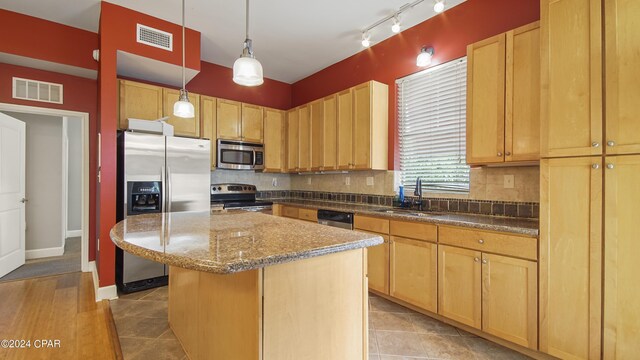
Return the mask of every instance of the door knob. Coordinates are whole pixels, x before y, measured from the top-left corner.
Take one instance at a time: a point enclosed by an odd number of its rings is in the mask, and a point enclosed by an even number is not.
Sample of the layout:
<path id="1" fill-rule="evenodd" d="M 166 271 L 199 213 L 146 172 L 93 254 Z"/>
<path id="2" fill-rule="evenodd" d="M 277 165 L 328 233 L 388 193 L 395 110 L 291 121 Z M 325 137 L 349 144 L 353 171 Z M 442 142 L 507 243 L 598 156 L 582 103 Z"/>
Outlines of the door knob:
<path id="1" fill-rule="evenodd" d="M 24 198 L 21 198 L 20 202 L 24 204 L 24 203 L 28 202 L 28 199 Z"/>

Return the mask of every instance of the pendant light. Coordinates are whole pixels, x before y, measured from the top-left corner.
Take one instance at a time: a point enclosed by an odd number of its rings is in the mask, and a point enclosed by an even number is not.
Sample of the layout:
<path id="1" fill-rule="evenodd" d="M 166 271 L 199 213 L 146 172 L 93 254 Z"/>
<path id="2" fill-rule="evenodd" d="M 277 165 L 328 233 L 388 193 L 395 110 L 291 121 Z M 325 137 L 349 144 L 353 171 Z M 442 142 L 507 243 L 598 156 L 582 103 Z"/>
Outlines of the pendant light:
<path id="1" fill-rule="evenodd" d="M 194 118 L 195 116 L 194 106 L 189 102 L 188 93 L 186 89 L 185 82 L 185 49 L 186 45 L 185 40 L 185 0 L 182 0 L 182 87 L 180 91 L 179 100 L 174 104 L 174 108 L 173 112 L 174 116 L 184 118 Z"/>
<path id="2" fill-rule="evenodd" d="M 249 0 L 246 0 L 246 35 L 242 55 L 234 62 L 233 69 L 233 81 L 238 84 L 244 86 L 257 86 L 264 83 L 262 66 L 260 63 L 254 56 L 252 45 L 252 41 L 249 37 Z"/>

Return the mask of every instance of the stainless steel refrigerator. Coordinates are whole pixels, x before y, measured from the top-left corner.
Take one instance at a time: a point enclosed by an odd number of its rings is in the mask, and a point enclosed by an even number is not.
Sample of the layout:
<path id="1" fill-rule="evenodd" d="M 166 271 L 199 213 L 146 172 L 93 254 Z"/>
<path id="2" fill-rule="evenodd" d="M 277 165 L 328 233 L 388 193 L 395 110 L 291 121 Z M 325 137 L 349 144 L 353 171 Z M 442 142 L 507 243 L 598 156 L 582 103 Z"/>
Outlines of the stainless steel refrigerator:
<path id="1" fill-rule="evenodd" d="M 152 134 L 128 132 L 119 132 L 118 137 L 118 150 L 117 221 L 122 220 L 130 216 L 153 213 L 191 211 L 210 211 L 210 140 L 176 137 Z M 116 257 L 116 283 L 122 292 L 132 292 L 168 284 L 168 268 L 163 264 L 140 258 L 117 248 Z"/>

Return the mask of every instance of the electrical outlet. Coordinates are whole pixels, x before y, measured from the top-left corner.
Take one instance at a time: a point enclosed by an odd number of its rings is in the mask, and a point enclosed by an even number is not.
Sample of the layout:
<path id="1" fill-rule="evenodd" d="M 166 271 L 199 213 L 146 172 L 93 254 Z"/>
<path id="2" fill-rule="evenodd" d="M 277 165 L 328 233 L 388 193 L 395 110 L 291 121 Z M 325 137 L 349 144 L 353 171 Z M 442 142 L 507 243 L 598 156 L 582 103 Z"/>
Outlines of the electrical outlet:
<path id="1" fill-rule="evenodd" d="M 513 189 L 514 187 L 514 175 L 504 175 L 504 188 L 507 189 Z"/>
<path id="2" fill-rule="evenodd" d="M 272 178 L 272 185 L 273 187 L 277 187 L 278 185 L 278 183 L 277 178 Z"/>
<path id="3" fill-rule="evenodd" d="M 345 177 L 345 184 L 346 186 L 350 186 L 350 177 L 346 176 L 348 177 Z"/>
<path id="4" fill-rule="evenodd" d="M 312 184 L 312 179 L 313 178 L 309 177 L 307 179 L 307 184 L 310 185 Z"/>
<path id="5" fill-rule="evenodd" d="M 374 177 L 367 177 L 366 180 L 366 185 L 369 186 L 373 186 L 374 184 Z"/>

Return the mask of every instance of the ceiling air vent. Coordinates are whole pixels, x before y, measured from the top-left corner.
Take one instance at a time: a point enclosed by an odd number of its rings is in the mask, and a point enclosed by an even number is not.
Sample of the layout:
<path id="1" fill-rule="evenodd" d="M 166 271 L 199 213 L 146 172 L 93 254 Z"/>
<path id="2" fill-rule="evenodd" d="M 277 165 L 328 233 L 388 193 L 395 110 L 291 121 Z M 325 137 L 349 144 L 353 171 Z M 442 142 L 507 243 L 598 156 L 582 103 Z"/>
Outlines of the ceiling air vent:
<path id="1" fill-rule="evenodd" d="M 59 84 L 46 82 L 13 77 L 13 98 L 20 99 L 61 104 L 63 103 L 63 85 Z"/>
<path id="2" fill-rule="evenodd" d="M 173 34 L 149 27 L 141 24 L 137 24 L 137 42 L 170 51 L 172 51 L 173 47 Z"/>

